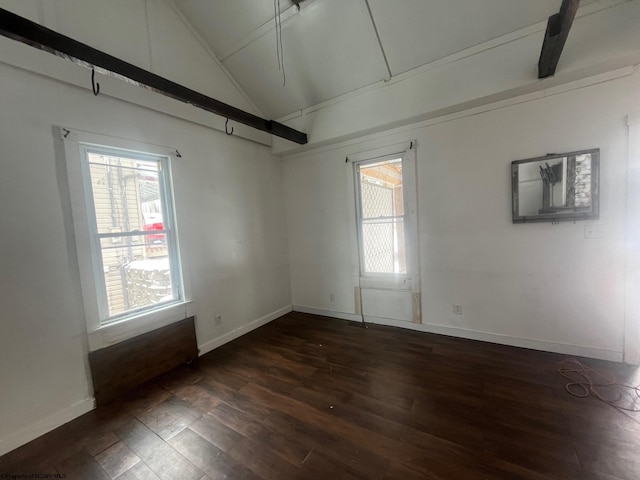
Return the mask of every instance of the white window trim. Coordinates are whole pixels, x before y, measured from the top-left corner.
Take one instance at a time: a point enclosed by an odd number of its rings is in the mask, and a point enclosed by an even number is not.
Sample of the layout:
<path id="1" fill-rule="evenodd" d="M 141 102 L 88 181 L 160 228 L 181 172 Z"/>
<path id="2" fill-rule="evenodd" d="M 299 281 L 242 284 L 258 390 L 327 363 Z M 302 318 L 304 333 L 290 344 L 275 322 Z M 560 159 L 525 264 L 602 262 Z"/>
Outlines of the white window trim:
<path id="1" fill-rule="evenodd" d="M 628 155 L 627 188 L 626 238 L 626 245 L 625 306 L 623 353 L 625 363 L 640 365 L 640 299 L 637 294 L 640 289 L 640 251 L 638 247 L 640 243 L 640 186 L 640 112 L 628 115 Z"/>
<path id="2" fill-rule="evenodd" d="M 418 235 L 417 184 L 416 147 L 418 142 L 414 140 L 347 155 L 347 159 L 351 164 L 350 184 L 355 202 L 355 238 L 357 254 L 355 254 L 357 265 L 353 274 L 359 278 L 357 283 L 360 288 L 368 288 L 411 291 L 420 293 L 420 275 Z M 382 273 L 364 272 L 362 267 L 363 259 L 361 232 L 361 220 L 360 194 L 356 169 L 358 165 L 393 159 L 402 158 L 403 181 L 405 208 L 405 241 L 407 273 Z"/>
<path id="3" fill-rule="evenodd" d="M 182 278 L 182 288 L 178 299 L 141 312 L 136 312 L 118 317 L 107 323 L 101 323 L 100 312 L 100 297 L 103 288 L 97 281 L 97 272 L 101 271 L 97 256 L 93 254 L 96 240 L 96 228 L 92 202 L 87 200 L 92 198 L 91 185 L 85 179 L 85 162 L 83 158 L 83 144 L 98 145 L 171 158 L 175 150 L 125 139 L 65 128 L 55 128 L 54 132 L 63 138 L 72 215 L 76 244 L 80 280 L 90 352 L 94 351 L 181 320 L 191 315 L 191 301 L 187 300 L 190 289 L 186 283 L 187 276 L 180 261 L 180 250 L 177 226 L 172 224 L 176 252 L 178 253 L 176 261 L 177 274 Z M 176 209 L 173 203 L 173 186 L 171 180 L 171 161 L 167 163 L 169 177 L 167 197 L 168 208 Z"/>

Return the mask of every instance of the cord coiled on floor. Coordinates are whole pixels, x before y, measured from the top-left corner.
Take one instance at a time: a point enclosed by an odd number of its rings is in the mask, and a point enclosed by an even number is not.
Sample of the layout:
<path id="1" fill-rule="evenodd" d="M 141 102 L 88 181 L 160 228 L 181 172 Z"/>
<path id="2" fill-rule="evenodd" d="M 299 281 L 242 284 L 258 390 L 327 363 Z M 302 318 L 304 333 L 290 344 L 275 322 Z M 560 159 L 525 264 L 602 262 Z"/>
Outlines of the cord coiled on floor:
<path id="1" fill-rule="evenodd" d="M 566 391 L 573 396 L 583 398 L 591 396 L 619 410 L 629 412 L 640 412 L 640 385 L 634 386 L 621 383 L 613 373 L 588 367 L 576 359 L 572 358 L 559 362 L 558 372 L 569 381 L 565 386 Z"/>

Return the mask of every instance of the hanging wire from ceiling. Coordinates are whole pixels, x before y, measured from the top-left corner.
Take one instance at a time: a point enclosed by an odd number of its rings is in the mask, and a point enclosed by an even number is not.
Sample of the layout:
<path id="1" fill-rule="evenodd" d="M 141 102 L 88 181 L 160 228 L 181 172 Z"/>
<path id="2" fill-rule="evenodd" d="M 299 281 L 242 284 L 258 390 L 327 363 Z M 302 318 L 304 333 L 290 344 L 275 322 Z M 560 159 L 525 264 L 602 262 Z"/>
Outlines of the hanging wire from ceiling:
<path id="1" fill-rule="evenodd" d="M 275 23 L 276 43 L 276 50 L 277 54 L 278 64 L 279 71 L 281 71 L 283 76 L 283 88 L 286 84 L 286 74 L 284 64 L 284 56 L 282 36 L 282 26 L 281 13 L 280 0 L 274 0 L 274 19 Z"/>

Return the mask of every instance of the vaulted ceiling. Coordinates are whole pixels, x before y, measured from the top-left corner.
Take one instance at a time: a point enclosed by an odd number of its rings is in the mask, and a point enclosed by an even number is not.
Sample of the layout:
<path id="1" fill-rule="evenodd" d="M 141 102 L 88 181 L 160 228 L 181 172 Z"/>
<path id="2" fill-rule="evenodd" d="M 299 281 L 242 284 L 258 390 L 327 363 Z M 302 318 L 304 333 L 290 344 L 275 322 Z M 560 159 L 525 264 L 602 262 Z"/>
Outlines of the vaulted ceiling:
<path id="1" fill-rule="evenodd" d="M 180 0 L 174 2 L 189 23 L 267 118 L 279 118 L 404 73 L 416 68 L 541 22 L 560 10 L 561 0 L 303 0 L 300 11 L 288 0 L 280 0 L 284 72 L 279 70 L 273 0 Z M 616 0 L 583 0 L 582 6 L 592 3 L 612 4 Z M 531 58 L 532 66 L 538 58 Z"/>

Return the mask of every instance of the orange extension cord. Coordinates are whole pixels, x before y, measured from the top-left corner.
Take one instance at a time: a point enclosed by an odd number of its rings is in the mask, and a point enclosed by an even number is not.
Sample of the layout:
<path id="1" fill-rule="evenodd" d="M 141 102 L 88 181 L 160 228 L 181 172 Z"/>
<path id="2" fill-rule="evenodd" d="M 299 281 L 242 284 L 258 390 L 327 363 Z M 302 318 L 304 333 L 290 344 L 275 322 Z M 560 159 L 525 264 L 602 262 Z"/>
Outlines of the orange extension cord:
<path id="1" fill-rule="evenodd" d="M 619 410 L 629 412 L 640 412 L 640 385 L 632 386 L 619 382 L 615 375 L 606 371 L 594 369 L 583 364 L 576 359 L 567 359 L 559 363 L 558 372 L 569 381 L 565 386 L 568 393 L 574 396 L 582 398 L 592 396 L 605 403 Z M 636 394 L 634 398 L 632 391 Z"/>

